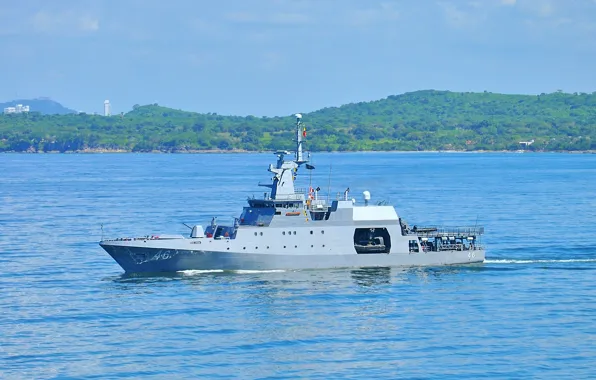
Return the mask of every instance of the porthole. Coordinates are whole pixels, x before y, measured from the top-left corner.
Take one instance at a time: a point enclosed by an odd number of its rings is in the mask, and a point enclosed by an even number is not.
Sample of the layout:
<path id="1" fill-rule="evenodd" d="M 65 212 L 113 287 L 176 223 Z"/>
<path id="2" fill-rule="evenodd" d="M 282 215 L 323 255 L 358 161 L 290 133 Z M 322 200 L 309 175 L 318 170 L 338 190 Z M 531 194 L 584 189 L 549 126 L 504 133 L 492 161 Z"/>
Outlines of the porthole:
<path id="1" fill-rule="evenodd" d="M 229 246 L 228 248 L 227 246 L 227 250 L 230 250 Z"/>
<path id="2" fill-rule="evenodd" d="M 297 248 L 297 245 L 295 245 L 295 248 Z"/>
<path id="3" fill-rule="evenodd" d="M 311 248 L 315 247 L 313 246 L 315 245 L 311 245 Z"/>
<path id="4" fill-rule="evenodd" d="M 286 246 L 283 246 L 283 248 L 286 248 Z"/>
<path id="5" fill-rule="evenodd" d="M 322 247 L 325 247 L 325 245 L 322 245 Z"/>
<path id="6" fill-rule="evenodd" d="M 296 231 L 293 231 L 293 235 L 296 235 Z"/>
<path id="7" fill-rule="evenodd" d="M 243 247 L 244 251 L 246 248 L 247 247 Z"/>
<path id="8" fill-rule="evenodd" d="M 321 233 L 324 234 L 324 230 L 321 230 Z"/>
<path id="9" fill-rule="evenodd" d="M 257 232 L 254 232 L 254 236 L 257 236 Z"/>
<path id="10" fill-rule="evenodd" d="M 282 231 L 282 235 L 285 235 L 286 234 L 285 231 Z"/>
<path id="11" fill-rule="evenodd" d="M 265 247 L 268 249 L 269 249 L 269 246 Z"/>
<path id="12" fill-rule="evenodd" d="M 313 233 L 312 229 L 310 232 L 311 236 Z"/>
<path id="13" fill-rule="evenodd" d="M 260 236 L 263 236 L 263 232 L 260 232 Z"/>
<path id="14" fill-rule="evenodd" d="M 255 250 L 259 249 L 257 248 L 259 247 L 255 247 Z"/>

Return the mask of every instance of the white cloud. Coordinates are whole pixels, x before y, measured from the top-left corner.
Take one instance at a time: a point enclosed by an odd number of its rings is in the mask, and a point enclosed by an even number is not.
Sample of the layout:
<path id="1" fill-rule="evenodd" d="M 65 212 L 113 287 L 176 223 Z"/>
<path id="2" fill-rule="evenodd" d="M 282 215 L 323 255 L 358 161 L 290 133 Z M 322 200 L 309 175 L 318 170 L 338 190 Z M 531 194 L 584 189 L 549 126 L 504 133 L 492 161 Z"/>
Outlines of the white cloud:
<path id="1" fill-rule="evenodd" d="M 457 28 L 462 27 L 469 25 L 473 23 L 473 18 L 471 14 L 463 10 L 452 3 L 448 2 L 437 2 L 442 9 L 446 20 L 448 24 L 452 26 Z"/>
<path id="2" fill-rule="evenodd" d="M 224 18 L 229 21 L 240 23 L 258 23 L 284 25 L 297 25 L 309 23 L 309 18 L 304 14 L 296 12 L 277 12 L 266 14 L 259 14 L 252 12 L 240 11 L 242 12 L 235 12 L 226 14 Z"/>
<path id="3" fill-rule="evenodd" d="M 183 57 L 191 66 L 198 67 L 203 67 L 215 62 L 216 57 L 215 57 L 214 53 L 205 51 L 190 52 Z"/>
<path id="4" fill-rule="evenodd" d="M 538 11 L 541 16 L 545 17 L 549 16 L 554 13 L 554 7 L 552 4 L 548 3 L 544 3 L 539 7 Z"/>
<path id="5" fill-rule="evenodd" d="M 364 9 L 354 9 L 345 13 L 343 17 L 344 21 L 350 25 L 359 27 L 372 25 L 380 22 L 397 20 L 400 16 L 399 12 L 395 7 L 393 3 L 386 2 L 382 2 L 377 6 Z"/>
<path id="6" fill-rule="evenodd" d="M 99 30 L 99 20 L 91 15 L 79 13 L 72 11 L 51 12 L 43 11 L 39 11 L 32 16 L 29 21 L 34 31 L 42 33 L 53 34 L 70 34 L 91 33 Z"/>

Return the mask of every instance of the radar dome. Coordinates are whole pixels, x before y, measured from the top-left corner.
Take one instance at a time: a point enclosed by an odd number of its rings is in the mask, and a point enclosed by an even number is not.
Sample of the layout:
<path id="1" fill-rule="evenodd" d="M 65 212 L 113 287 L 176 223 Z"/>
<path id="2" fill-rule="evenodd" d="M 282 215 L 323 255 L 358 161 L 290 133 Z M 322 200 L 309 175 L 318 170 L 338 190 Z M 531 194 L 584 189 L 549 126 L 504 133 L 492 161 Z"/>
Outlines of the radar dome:
<path id="1" fill-rule="evenodd" d="M 369 191 L 364 191 L 363 194 L 364 200 L 368 200 L 367 201 L 371 199 L 371 195 Z"/>

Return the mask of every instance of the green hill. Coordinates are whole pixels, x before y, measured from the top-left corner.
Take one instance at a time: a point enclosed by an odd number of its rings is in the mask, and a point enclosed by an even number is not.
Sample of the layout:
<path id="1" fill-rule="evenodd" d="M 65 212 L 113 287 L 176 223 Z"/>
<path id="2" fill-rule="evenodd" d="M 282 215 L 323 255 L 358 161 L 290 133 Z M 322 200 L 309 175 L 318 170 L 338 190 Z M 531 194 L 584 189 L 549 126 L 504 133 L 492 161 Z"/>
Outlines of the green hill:
<path id="1" fill-rule="evenodd" d="M 560 92 L 537 95 L 509 95 L 489 93 L 462 93 L 428 90 L 393 96 L 377 101 L 354 103 L 303 114 L 308 133 L 306 148 L 315 151 L 411 150 L 516 150 L 520 148 L 519 142 L 534 140 L 529 150 L 596 150 L 596 94 L 569 94 Z M 294 117 L 242 117 L 192 113 L 154 105 L 136 106 L 127 114 L 108 117 L 83 114 L 59 115 L 43 115 L 34 113 L 0 116 L 0 151 L 71 151 L 111 149 L 130 151 L 156 151 L 241 150 L 254 151 L 292 148 Z"/>

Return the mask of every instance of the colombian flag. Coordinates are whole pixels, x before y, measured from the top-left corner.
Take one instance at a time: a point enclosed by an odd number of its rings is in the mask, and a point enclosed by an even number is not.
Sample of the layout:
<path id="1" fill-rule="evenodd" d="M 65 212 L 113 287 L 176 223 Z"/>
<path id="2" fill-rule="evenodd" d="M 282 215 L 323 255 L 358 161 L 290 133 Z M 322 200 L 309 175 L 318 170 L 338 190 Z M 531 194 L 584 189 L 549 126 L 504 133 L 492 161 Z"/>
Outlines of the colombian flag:
<path id="1" fill-rule="evenodd" d="M 302 132 L 303 137 L 306 137 L 307 136 L 306 129 L 304 126 L 303 130 L 303 134 Z"/>

